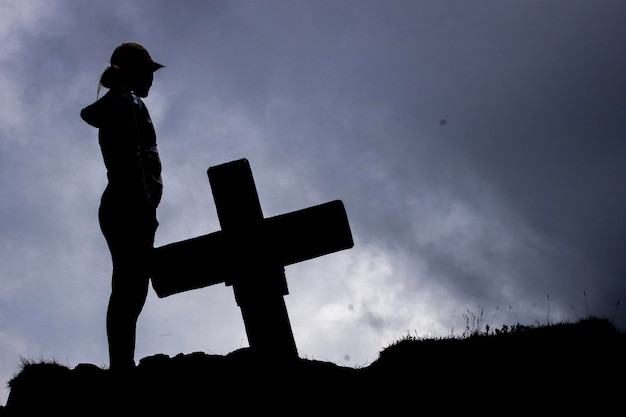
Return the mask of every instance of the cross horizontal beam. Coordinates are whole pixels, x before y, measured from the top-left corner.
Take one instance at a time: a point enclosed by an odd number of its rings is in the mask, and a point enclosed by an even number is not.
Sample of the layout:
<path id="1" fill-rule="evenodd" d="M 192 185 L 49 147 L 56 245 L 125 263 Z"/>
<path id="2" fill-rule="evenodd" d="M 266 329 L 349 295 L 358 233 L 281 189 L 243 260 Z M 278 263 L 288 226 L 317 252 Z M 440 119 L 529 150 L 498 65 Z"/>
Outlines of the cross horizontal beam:
<path id="1" fill-rule="evenodd" d="M 339 199 L 330 202 L 285 214 L 267 218 L 252 230 L 246 230 L 245 236 L 235 232 L 231 233 L 219 231 L 183 241 L 166 245 L 155 249 L 154 268 L 152 279 L 153 288 L 159 297 L 165 297 L 181 292 L 245 278 L 242 269 L 242 260 L 258 258 L 270 259 L 275 265 L 286 266 L 353 247 L 354 243 L 352 237 L 344 205 Z"/>

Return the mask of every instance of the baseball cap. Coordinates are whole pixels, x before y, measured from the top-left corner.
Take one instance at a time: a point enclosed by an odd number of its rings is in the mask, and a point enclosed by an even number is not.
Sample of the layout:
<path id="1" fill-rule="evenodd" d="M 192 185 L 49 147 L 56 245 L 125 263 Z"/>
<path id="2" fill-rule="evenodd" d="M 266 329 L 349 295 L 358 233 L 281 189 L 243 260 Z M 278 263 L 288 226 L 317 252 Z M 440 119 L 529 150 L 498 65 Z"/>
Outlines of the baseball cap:
<path id="1" fill-rule="evenodd" d="M 130 42 L 132 43 L 123 43 L 116 48 L 113 53 L 110 60 L 111 65 L 124 69 L 147 67 L 153 71 L 153 72 L 165 66 L 158 63 L 153 60 L 147 50 L 139 44 Z"/>

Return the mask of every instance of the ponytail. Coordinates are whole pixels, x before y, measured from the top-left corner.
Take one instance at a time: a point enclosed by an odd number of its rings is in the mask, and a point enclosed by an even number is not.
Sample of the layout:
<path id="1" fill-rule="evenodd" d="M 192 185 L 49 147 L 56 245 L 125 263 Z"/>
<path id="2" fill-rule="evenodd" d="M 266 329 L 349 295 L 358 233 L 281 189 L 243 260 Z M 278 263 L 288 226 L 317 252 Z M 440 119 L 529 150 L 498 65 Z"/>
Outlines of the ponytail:
<path id="1" fill-rule="evenodd" d="M 122 76 L 120 68 L 117 66 L 113 65 L 107 67 L 101 75 L 98 87 L 97 95 L 99 96 L 102 87 L 110 89 L 120 86 L 122 83 Z"/>

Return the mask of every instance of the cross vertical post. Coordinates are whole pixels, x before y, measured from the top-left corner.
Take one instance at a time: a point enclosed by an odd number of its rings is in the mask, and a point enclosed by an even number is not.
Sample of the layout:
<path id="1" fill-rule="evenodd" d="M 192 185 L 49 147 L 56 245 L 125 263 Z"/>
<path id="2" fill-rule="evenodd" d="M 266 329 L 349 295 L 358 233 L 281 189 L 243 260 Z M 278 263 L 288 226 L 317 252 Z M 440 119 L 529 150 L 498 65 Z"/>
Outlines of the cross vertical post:
<path id="1" fill-rule="evenodd" d="M 285 358 L 297 358 L 298 354 L 284 299 L 288 292 L 283 264 L 276 261 L 277 255 L 264 243 L 265 239 L 263 226 L 264 218 L 250 167 L 247 160 L 243 159 L 209 168 L 207 171 L 221 228 L 228 237 L 226 244 L 232 260 L 236 258 L 245 261 L 233 262 L 232 279 L 226 279 L 227 285 L 232 285 L 236 301 L 241 311 L 250 347 L 261 354 Z"/>

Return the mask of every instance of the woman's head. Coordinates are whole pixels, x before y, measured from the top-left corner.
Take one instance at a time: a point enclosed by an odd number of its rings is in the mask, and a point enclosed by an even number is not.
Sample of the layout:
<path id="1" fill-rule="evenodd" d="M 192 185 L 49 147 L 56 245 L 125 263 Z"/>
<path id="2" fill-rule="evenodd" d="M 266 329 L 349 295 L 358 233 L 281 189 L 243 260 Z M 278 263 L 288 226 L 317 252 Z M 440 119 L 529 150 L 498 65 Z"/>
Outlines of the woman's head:
<path id="1" fill-rule="evenodd" d="M 135 93 L 142 97 L 146 97 L 152 84 L 154 72 L 164 66 L 154 61 L 144 47 L 136 43 L 123 43 L 114 50 L 110 60 L 110 66 L 106 68 L 100 79 L 101 86 L 108 88 L 129 88 L 135 91 Z"/>

